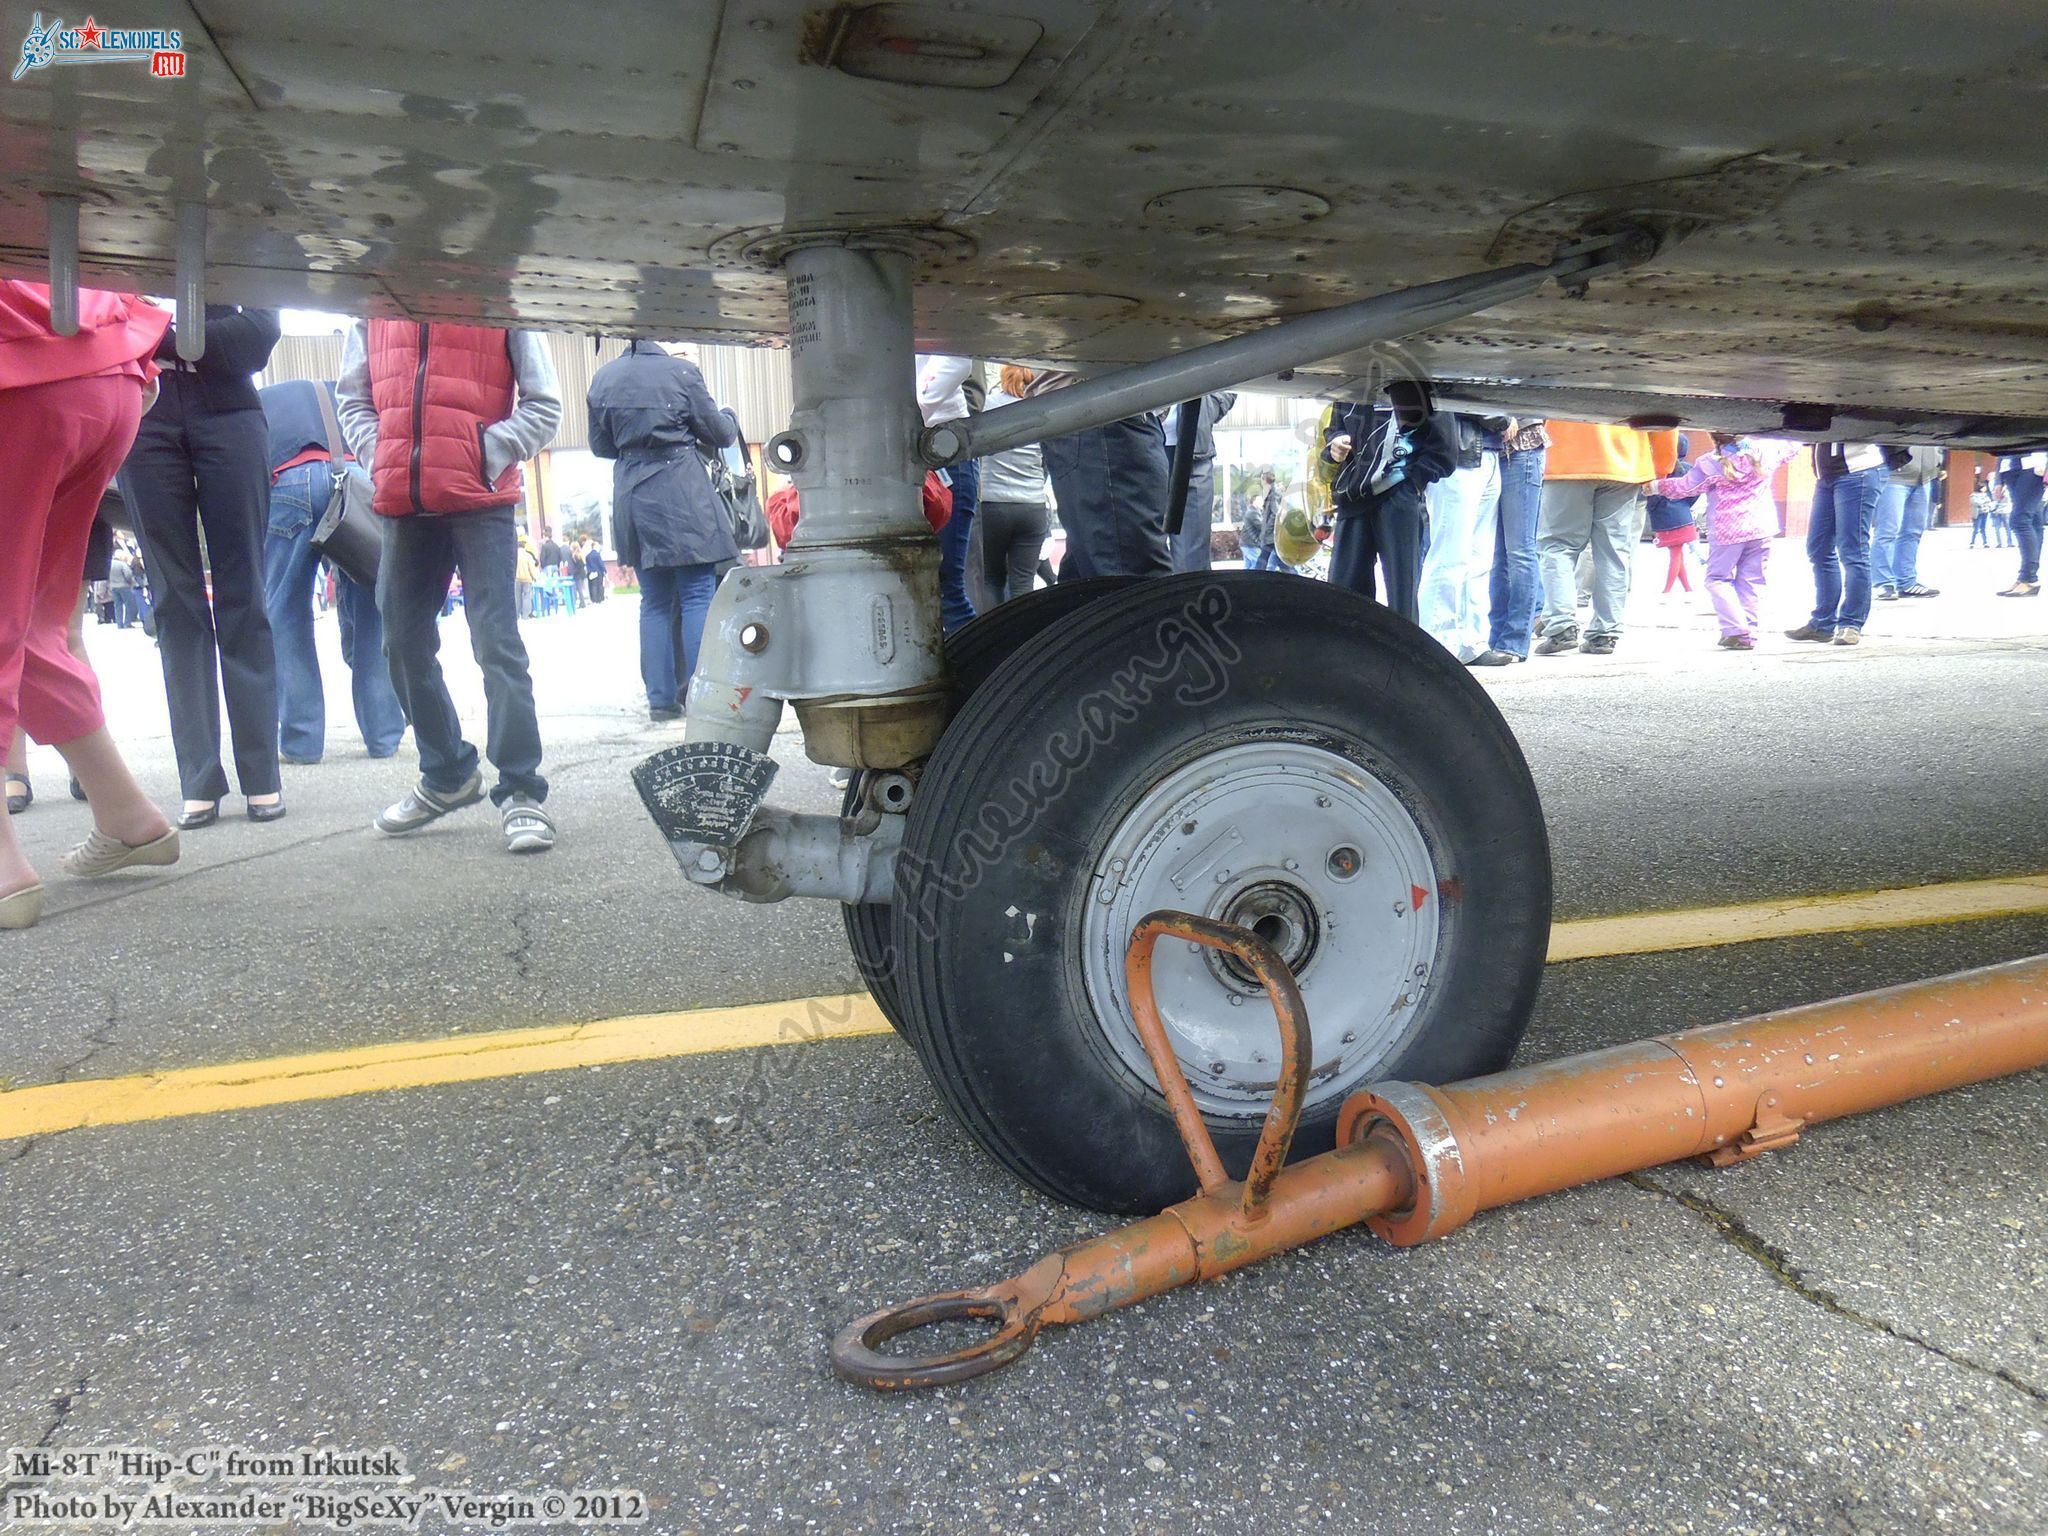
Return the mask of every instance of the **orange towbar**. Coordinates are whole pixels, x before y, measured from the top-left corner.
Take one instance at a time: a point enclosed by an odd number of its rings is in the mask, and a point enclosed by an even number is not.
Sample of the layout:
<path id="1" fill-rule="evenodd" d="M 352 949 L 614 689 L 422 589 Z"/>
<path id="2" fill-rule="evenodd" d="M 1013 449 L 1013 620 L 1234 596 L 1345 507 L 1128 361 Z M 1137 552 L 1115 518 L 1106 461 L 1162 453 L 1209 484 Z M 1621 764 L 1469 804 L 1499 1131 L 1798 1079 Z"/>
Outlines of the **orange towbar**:
<path id="1" fill-rule="evenodd" d="M 833 1368 L 850 1380 L 887 1389 L 938 1385 L 974 1377 L 1021 1356 L 1044 1326 L 1077 1322 L 1191 1281 L 1210 1278 L 1363 1221 L 1388 1242 L 1408 1246 L 1450 1233 L 1481 1210 L 1693 1156 L 1722 1166 L 1792 1142 L 1808 1125 L 2048 1064 L 2048 956 L 1665 1036 L 1443 1087 L 1387 1082 L 1352 1096 L 1339 1115 L 1336 1150 L 1284 1168 L 1310 1066 L 1308 1025 L 1294 981 L 1279 958 L 1252 932 L 1185 914 L 1160 912 L 1138 924 L 1126 960 L 1134 1020 L 1197 1173 L 1202 1192 L 1158 1215 L 1050 1255 L 1011 1280 L 881 1311 L 846 1326 L 832 1343 Z M 1243 1183 L 1228 1178 L 1172 1052 L 1150 988 L 1152 946 L 1167 934 L 1237 953 L 1265 983 L 1281 1027 L 1280 1083 Z M 881 1353 L 879 1344 L 918 1327 L 959 1318 L 994 1322 L 991 1336 L 954 1354 L 915 1359 Z"/>

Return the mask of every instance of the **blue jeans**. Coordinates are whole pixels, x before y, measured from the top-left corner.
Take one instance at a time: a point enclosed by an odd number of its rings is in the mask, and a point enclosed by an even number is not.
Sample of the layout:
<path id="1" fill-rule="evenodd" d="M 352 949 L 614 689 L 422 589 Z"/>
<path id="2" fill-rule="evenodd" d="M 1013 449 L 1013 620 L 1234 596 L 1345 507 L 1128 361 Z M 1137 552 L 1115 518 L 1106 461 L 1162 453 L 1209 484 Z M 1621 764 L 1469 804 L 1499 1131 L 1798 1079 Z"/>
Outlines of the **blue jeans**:
<path id="1" fill-rule="evenodd" d="M 1870 577 L 1874 591 L 1898 585 L 1893 569 L 1893 552 L 1899 535 L 1908 489 L 1904 484 L 1895 480 L 1888 480 L 1880 497 L 1873 520 L 1870 553 Z"/>
<path id="2" fill-rule="evenodd" d="M 324 692 L 314 638 L 312 594 L 321 561 L 310 540 L 332 492 L 331 469 L 318 460 L 283 471 L 271 490 L 264 555 L 264 597 L 277 659 L 280 750 L 284 757 L 315 762 L 324 754 Z M 372 757 L 388 757 L 397 750 L 406 722 L 382 655 L 382 628 L 372 596 L 345 575 L 338 575 L 338 603 L 343 655 L 350 669 L 355 716 L 366 748 Z"/>
<path id="3" fill-rule="evenodd" d="M 940 532 L 941 558 L 941 600 L 943 629 L 949 633 L 975 618 L 975 611 L 966 590 L 965 577 L 973 520 L 977 509 L 980 480 L 978 460 L 970 460 L 951 466 L 946 473 L 950 477 L 953 502 L 951 517 Z"/>
<path id="4" fill-rule="evenodd" d="M 1918 585 L 1918 559 L 1923 538 L 1930 519 L 1930 485 L 1923 483 L 1906 488 L 1898 532 L 1893 546 L 1890 567 L 1893 585 L 1900 588 Z"/>
<path id="5" fill-rule="evenodd" d="M 1925 483 L 1913 485 L 1892 481 L 1879 504 L 1871 547 L 1871 579 L 1874 587 L 1899 589 L 1916 585 L 1919 550 L 1929 518 L 1929 487 Z"/>
<path id="6" fill-rule="evenodd" d="M 677 707 L 696 668 L 706 616 L 717 587 L 716 566 L 707 562 L 676 567 L 640 567 L 640 667 L 650 709 L 671 709 Z"/>
<path id="7" fill-rule="evenodd" d="M 1489 649 L 1526 658 L 1541 592 L 1538 570 L 1537 535 L 1540 522 L 1545 453 L 1541 449 L 1510 454 L 1503 458 L 1493 566 L 1490 581 Z"/>
<path id="8" fill-rule="evenodd" d="M 141 620 L 141 607 L 135 588 L 113 588 L 112 596 L 116 627 L 124 629 Z"/>
<path id="9" fill-rule="evenodd" d="M 1830 634 L 1838 628 L 1862 628 L 1868 619 L 1871 604 L 1870 541 L 1874 518 L 1891 476 L 1880 466 L 1816 482 L 1807 539 L 1807 552 L 1814 571 L 1816 603 L 1810 622 L 1814 628 Z"/>
<path id="10" fill-rule="evenodd" d="M 2043 543 L 2044 509 L 2044 481 L 2042 476 L 2029 470 L 2022 469 L 2002 474 L 2011 499 L 2009 519 L 2010 531 L 2020 550 L 2019 582 L 2030 584 L 2039 580 Z"/>
<path id="11" fill-rule="evenodd" d="M 527 654 L 519 632 L 514 586 L 518 549 L 513 509 L 506 507 L 451 514 L 416 515 L 386 519 L 377 599 L 383 621 L 392 682 L 413 724 L 424 783 L 439 794 L 454 794 L 478 768 L 478 750 L 465 739 L 438 660 L 440 615 L 455 571 L 460 571 L 472 652 L 484 678 L 488 721 L 486 750 L 499 775 L 490 797 L 500 807 L 516 792 L 544 801 L 549 786 L 540 772 L 542 748 Z"/>

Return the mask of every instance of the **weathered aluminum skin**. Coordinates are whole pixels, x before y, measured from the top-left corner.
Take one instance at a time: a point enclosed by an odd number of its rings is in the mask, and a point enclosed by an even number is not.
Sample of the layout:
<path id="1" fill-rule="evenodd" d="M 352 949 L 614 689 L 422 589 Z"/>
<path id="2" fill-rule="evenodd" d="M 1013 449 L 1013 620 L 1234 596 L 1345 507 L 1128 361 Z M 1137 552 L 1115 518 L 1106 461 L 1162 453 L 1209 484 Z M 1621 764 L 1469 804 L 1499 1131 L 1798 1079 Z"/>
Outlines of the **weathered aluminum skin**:
<path id="1" fill-rule="evenodd" d="M 1462 396 L 1607 417 L 1646 411 L 1769 427 L 1786 401 L 1841 408 L 1836 427 L 1984 442 L 2048 435 L 2048 10 L 2016 0 L 1720 0 L 1708 7 L 1621 0 L 1464 0 L 1456 6 L 1351 0 L 973 0 L 958 6 L 821 7 L 756 0 L 592 6 L 133 0 L 105 25 L 181 27 L 191 62 L 182 82 L 128 64 L 39 69 L 0 90 L 0 267 L 39 275 L 49 242 L 44 194 L 80 193 L 87 278 L 168 291 L 176 201 L 205 200 L 215 298 L 618 332 L 767 337 L 788 323 L 774 236 L 791 228 L 893 226 L 920 230 L 919 347 L 1028 360 L 1134 361 L 1374 292 L 1546 254 L 1563 237 L 1620 212 L 1661 212 L 1699 227 L 1648 267 L 1602 282 L 1581 303 L 1549 291 L 1438 330 L 1415 348 Z M 6 0 L 0 21 L 9 67 L 35 7 Z M 1357 360 L 1304 370 L 1291 389 L 1338 388 Z"/>

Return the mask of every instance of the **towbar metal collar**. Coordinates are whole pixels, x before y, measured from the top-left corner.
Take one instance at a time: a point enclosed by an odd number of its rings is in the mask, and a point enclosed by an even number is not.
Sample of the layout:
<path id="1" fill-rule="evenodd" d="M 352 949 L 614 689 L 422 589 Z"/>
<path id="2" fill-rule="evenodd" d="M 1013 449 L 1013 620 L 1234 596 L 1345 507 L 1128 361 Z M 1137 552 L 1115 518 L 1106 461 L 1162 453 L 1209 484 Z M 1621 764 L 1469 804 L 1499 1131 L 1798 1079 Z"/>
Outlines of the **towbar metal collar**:
<path id="1" fill-rule="evenodd" d="M 1717 1166 L 1789 1144 L 1806 1126 L 2048 1064 L 2048 956 L 1669 1035 L 1438 1088 L 1386 1082 L 1351 1097 L 1338 1118 L 1336 1150 L 1278 1170 L 1300 1104 L 1289 1078 L 1306 1054 L 1290 1057 L 1244 1186 L 1229 1183 L 1168 1048 L 1149 991 L 1150 946 L 1164 933 L 1230 948 L 1254 963 L 1281 1018 L 1283 1041 L 1307 1041 L 1307 1020 L 1285 1004 L 1293 989 L 1284 967 L 1253 934 L 1182 914 L 1156 913 L 1139 922 L 1127 957 L 1134 1013 L 1203 1190 L 1161 1214 L 1055 1252 L 1009 1280 L 884 1310 L 850 1324 L 833 1341 L 830 1360 L 842 1377 L 874 1387 L 907 1388 L 964 1380 L 1015 1360 L 1046 1326 L 1078 1322 L 1180 1285 L 1216 1276 L 1363 1221 L 1394 1245 L 1418 1244 L 1453 1231 L 1482 1210 L 1694 1156 Z M 880 1343 L 932 1322 L 965 1318 L 996 1322 L 994 1334 L 969 1350 L 919 1359 L 881 1354 Z"/>
<path id="2" fill-rule="evenodd" d="M 1089 380 L 963 420 L 939 424 L 925 431 L 919 445 L 925 464 L 938 467 L 1108 423 L 1378 343 L 1400 339 L 1528 295 L 1553 279 L 1577 288 L 1594 277 L 1648 260 L 1659 249 L 1659 236 L 1643 226 L 1630 225 L 1569 247 L 1548 264 L 1528 263 L 1465 275 L 1375 296 Z"/>

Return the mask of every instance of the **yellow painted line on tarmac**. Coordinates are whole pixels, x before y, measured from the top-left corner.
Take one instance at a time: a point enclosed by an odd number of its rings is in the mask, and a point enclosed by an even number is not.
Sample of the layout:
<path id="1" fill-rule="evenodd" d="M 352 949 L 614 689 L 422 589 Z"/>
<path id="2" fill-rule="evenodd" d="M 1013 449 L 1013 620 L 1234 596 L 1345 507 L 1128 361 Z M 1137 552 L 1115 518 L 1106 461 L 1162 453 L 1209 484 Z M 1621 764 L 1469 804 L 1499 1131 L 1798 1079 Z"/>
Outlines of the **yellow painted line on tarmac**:
<path id="1" fill-rule="evenodd" d="M 1553 925 L 1549 962 L 1704 948 L 1802 936 L 1921 926 L 2048 912 L 2048 874 L 1771 901 L 1570 921 Z"/>
<path id="2" fill-rule="evenodd" d="M 0 1094 L 0 1141 L 78 1129 L 556 1071 L 887 1033 L 890 1027 L 867 995 L 849 994 L 781 1003 L 626 1017 L 587 1024 L 481 1033 L 17 1089 Z"/>
<path id="3" fill-rule="evenodd" d="M 517 1076 L 618 1063 L 666 1059 L 885 1034 L 890 1028 L 866 994 L 844 994 L 775 1003 L 619 1018 L 587 1024 L 487 1032 L 0 1091 L 0 1141 L 79 1129 Z M 1810 935 L 1918 926 L 2048 912 L 2048 874 L 1570 921 L 1554 925 L 1548 959 L 1557 962 L 1718 946 Z"/>

